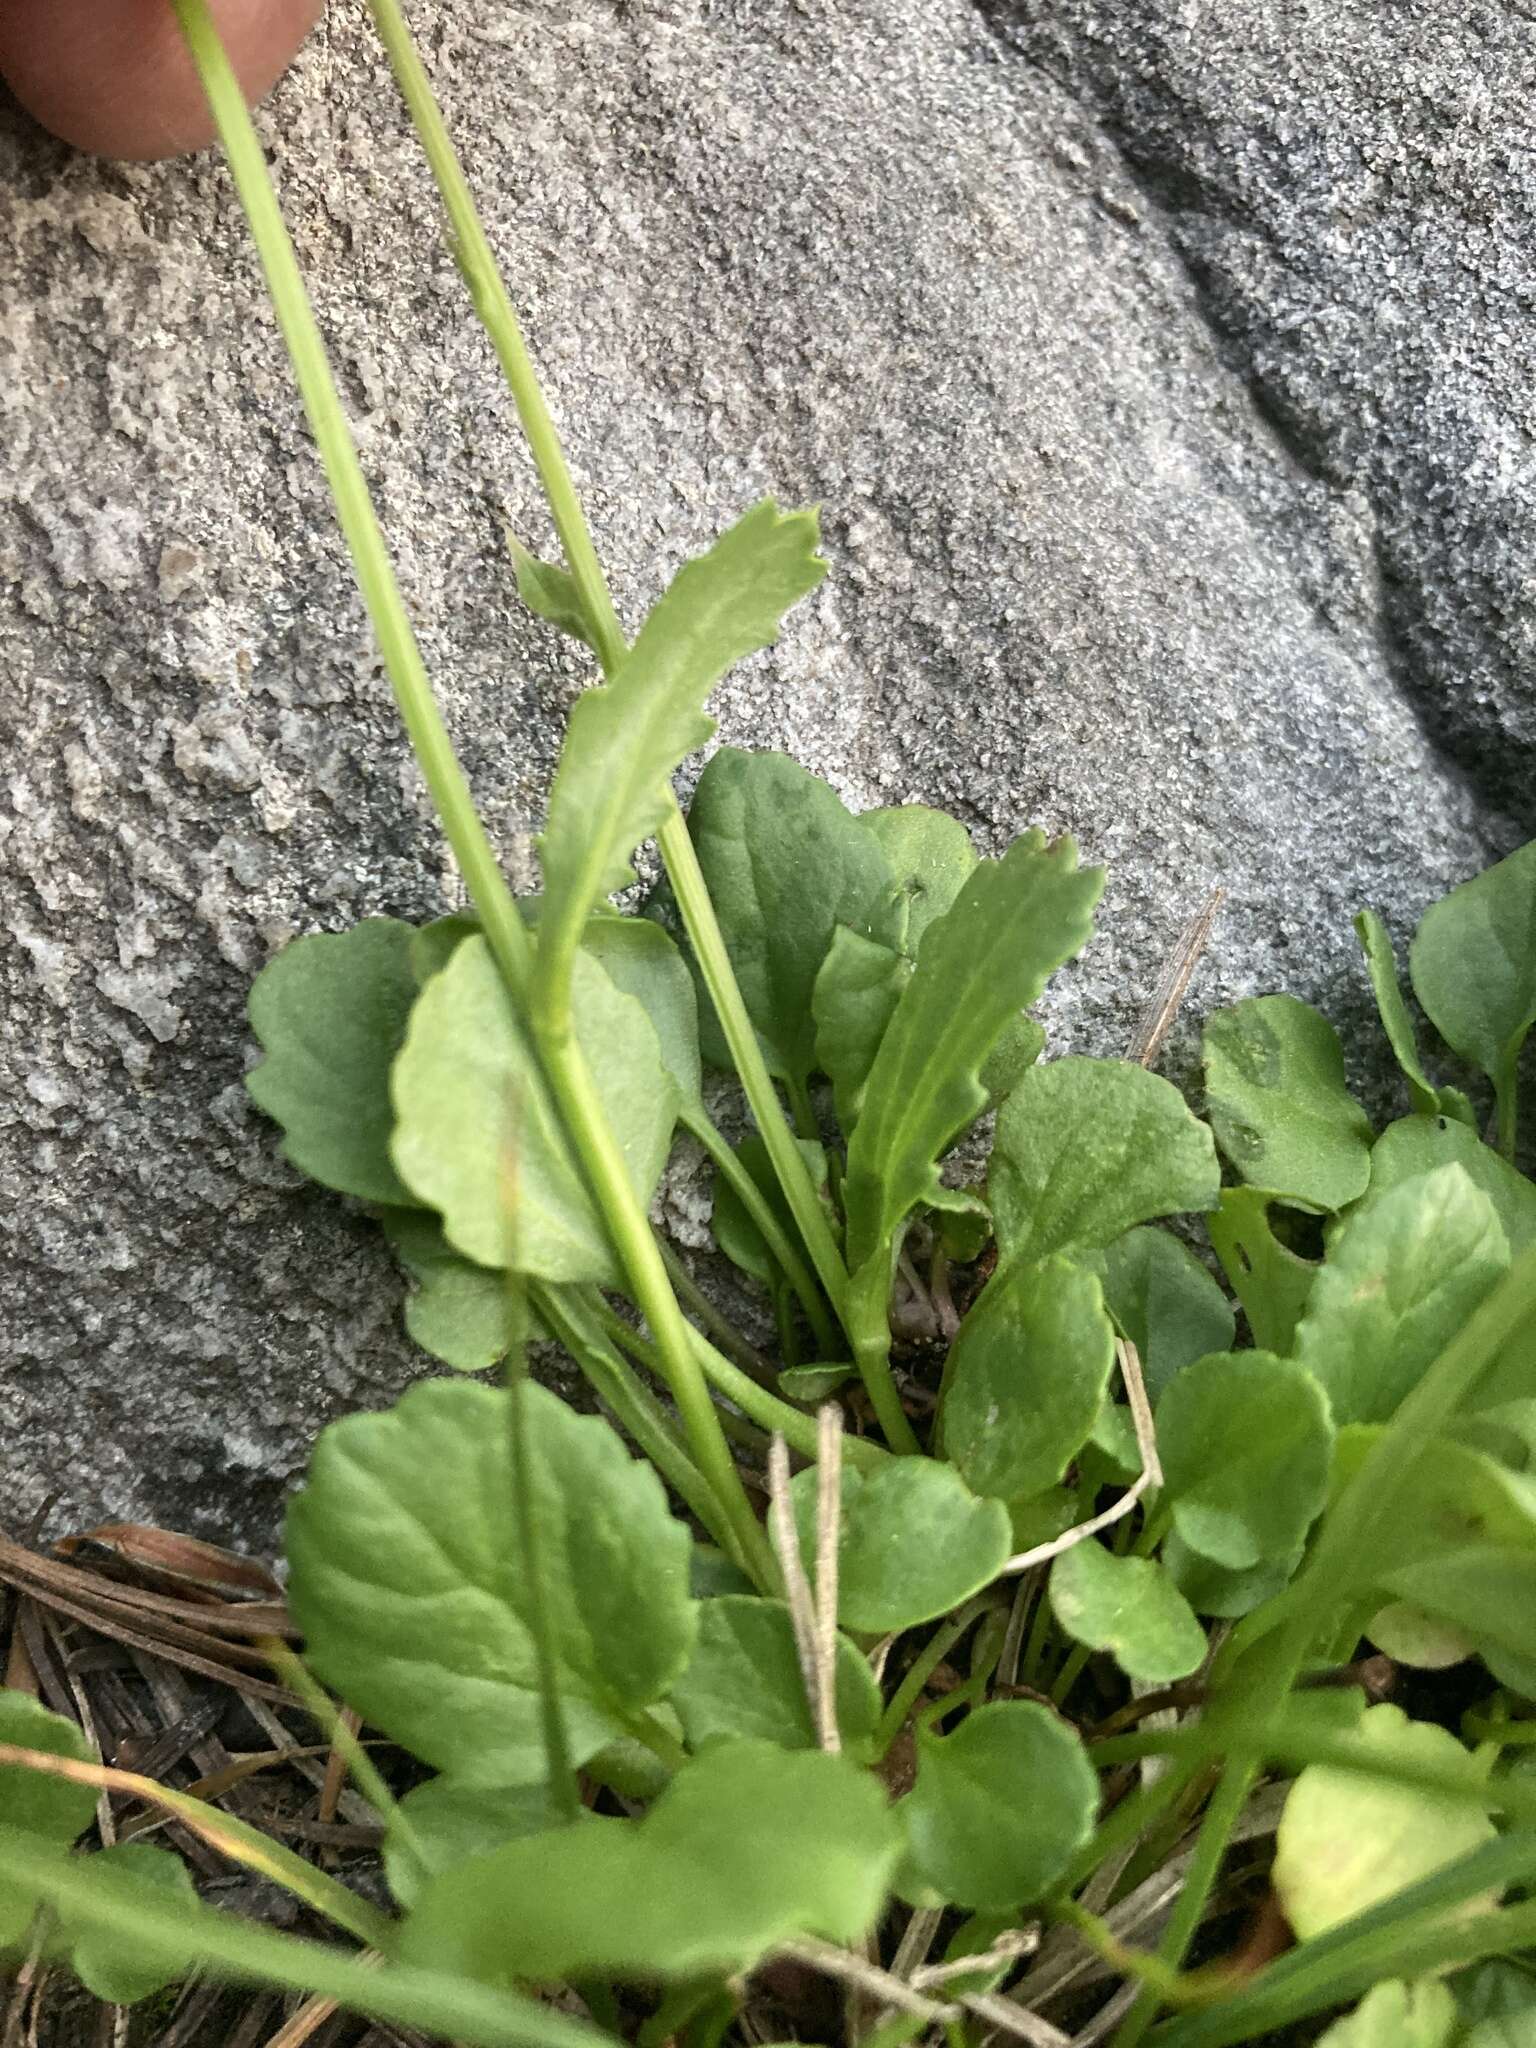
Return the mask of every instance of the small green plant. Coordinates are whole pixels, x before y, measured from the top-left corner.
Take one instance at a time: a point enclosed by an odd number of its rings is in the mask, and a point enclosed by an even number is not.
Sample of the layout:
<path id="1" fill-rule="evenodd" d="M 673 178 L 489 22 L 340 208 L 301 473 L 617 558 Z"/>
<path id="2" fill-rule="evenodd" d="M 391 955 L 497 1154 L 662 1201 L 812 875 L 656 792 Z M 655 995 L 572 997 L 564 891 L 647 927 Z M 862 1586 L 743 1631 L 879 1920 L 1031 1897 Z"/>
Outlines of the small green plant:
<path id="1" fill-rule="evenodd" d="M 255 984 L 252 1090 L 302 1171 L 373 1208 L 410 1277 L 407 1326 L 450 1375 L 325 1431 L 287 1525 L 291 1602 L 306 1648 L 282 1670 L 332 1725 L 324 1684 L 415 1763 L 403 1797 L 335 1723 L 385 1828 L 391 1914 L 181 1793 L 163 1803 L 325 1915 L 380 1964 L 215 1914 L 152 1846 L 71 1854 L 109 1773 L 69 1724 L 17 1693 L 0 1693 L 0 1947 L 42 1946 L 102 1996 L 127 2002 L 194 1968 L 304 1989 L 456 2041 L 563 2047 L 770 2039 L 761 1967 L 785 1953 L 844 1987 L 850 2040 L 1068 2041 L 1043 2008 L 1117 2047 L 1222 2048 L 1359 2005 L 1327 2033 L 1333 2048 L 1511 2042 L 1536 2028 L 1536 1782 L 1519 1766 L 1536 1733 L 1536 1186 L 1518 1170 L 1517 1061 L 1536 1014 L 1536 844 L 1428 910 L 1410 954 L 1414 993 L 1446 1045 L 1493 1085 L 1494 1148 L 1468 1095 L 1428 1078 L 1380 919 L 1357 926 L 1412 1112 L 1378 1133 L 1348 1090 L 1339 1040 L 1318 1012 L 1283 994 L 1238 1003 L 1205 1029 L 1205 1117 L 1141 1063 L 1041 1055 L 1030 1005 L 1087 940 L 1104 877 L 1036 831 L 983 860 L 958 822 L 917 805 L 853 816 L 828 786 L 779 754 L 714 753 L 683 821 L 670 777 L 709 738 L 708 693 L 822 577 L 814 515 L 760 504 L 676 577 L 626 646 L 516 324 L 394 0 L 370 3 L 446 200 L 455 247 L 524 419 L 566 557 L 561 567 L 513 550 L 528 605 L 591 648 L 605 679 L 576 704 L 550 796 L 538 900 L 511 897 L 431 699 L 254 137 L 200 0 L 174 0 L 219 122 L 401 709 L 470 893 L 471 909 L 416 928 L 387 918 L 292 943 Z M 713 1234 L 776 1333 L 768 1357 L 699 1288 L 648 1212 L 679 1139 L 713 1162 Z M 1262 1969 L 1245 1962 L 1221 1884 L 1232 1844 L 1275 1834 L 1272 1890 L 1297 1945 Z M 1366 1701 L 1362 1640 L 1411 1670 L 1459 1664 L 1472 1673 L 1458 1726 Z M 526 1374 L 530 1336 L 559 1343 L 607 1415 L 578 1413 Z M 667 871 L 644 916 L 612 908 L 653 836 Z M 946 1179 L 957 1145 L 995 1112 L 981 1186 Z M 1262 1781 L 1295 1773 L 1278 1815 Z"/>

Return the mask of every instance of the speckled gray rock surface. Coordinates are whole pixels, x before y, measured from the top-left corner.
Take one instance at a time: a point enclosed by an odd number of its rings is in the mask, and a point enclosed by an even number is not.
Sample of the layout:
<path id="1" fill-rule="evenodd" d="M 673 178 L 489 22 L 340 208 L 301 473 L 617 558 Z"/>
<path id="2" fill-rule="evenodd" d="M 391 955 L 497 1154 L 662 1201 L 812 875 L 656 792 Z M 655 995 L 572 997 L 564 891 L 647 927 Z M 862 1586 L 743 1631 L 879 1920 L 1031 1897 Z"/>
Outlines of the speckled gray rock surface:
<path id="1" fill-rule="evenodd" d="M 1253 361 L 1301 359 L 1256 295 L 1239 347 L 1211 325 L 1210 271 L 1099 119 L 1104 83 L 1060 43 L 1064 86 L 960 0 L 566 0 L 461 11 L 423 3 L 431 62 L 519 297 L 623 604 L 633 617 L 672 567 L 761 492 L 822 501 L 834 573 L 773 654 L 731 679 L 720 703 L 726 737 L 795 751 L 860 804 L 925 798 L 955 808 L 990 845 L 1033 821 L 1071 830 L 1114 871 L 1103 933 L 1052 1008 L 1056 1043 L 1113 1049 L 1184 918 L 1216 880 L 1232 894 L 1196 1003 L 1281 984 L 1359 1014 L 1347 916 L 1368 899 L 1402 919 L 1511 839 L 1489 741 L 1531 715 L 1502 668 L 1462 704 L 1434 664 L 1462 642 L 1406 635 L 1383 534 L 1417 534 L 1426 588 L 1450 604 L 1457 520 L 1491 531 L 1490 500 L 1459 491 L 1455 451 L 1393 384 L 1392 461 L 1314 459 L 1285 431 Z M 294 1181 L 242 1096 L 244 990 L 288 934 L 373 912 L 430 913 L 453 887 L 364 629 L 227 181 L 214 159 L 133 171 L 73 158 L 12 115 L 0 130 L 0 733 L 0 1454 L 11 1523 L 57 1488 L 56 1518 L 129 1513 L 263 1541 L 315 1427 L 343 1405 L 381 1401 L 417 1367 L 398 1329 L 399 1284 L 367 1225 Z M 517 610 L 500 548 L 499 507 L 538 545 L 548 540 L 494 366 L 436 234 L 426 177 L 354 8 L 340 4 L 261 119 L 433 669 L 485 810 L 519 880 L 578 665 Z M 1373 357 L 1339 339 L 1331 407 L 1367 441 Z M 1298 207 L 1287 217 L 1292 269 L 1347 276 L 1350 256 Z M 1275 78 L 1234 78 L 1217 127 L 1263 134 Z M 1518 462 L 1521 424 L 1491 377 L 1487 405 Z M 1448 330 L 1426 320 L 1415 345 L 1443 358 Z M 1377 71 L 1357 91 L 1413 94 Z M 1480 348 L 1470 284 L 1461 342 Z"/>

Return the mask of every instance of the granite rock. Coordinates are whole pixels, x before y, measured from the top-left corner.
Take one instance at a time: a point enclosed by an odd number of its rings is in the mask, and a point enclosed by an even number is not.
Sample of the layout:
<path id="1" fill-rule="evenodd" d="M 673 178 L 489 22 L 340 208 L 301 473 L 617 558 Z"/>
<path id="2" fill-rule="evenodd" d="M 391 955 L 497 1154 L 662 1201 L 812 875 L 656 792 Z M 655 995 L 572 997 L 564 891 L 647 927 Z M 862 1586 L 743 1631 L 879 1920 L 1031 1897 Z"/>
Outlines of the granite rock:
<path id="1" fill-rule="evenodd" d="M 1346 340 L 1296 379 L 1317 397 L 1314 439 L 1297 432 L 1259 360 L 1304 365 L 1305 336 L 1280 332 L 1284 296 L 1227 303 L 1182 211 L 1127 148 L 1112 54 L 1066 1 L 1005 22 L 958 0 L 578 0 L 463 11 L 421 0 L 428 55 L 527 324 L 623 607 L 634 620 L 671 570 L 760 493 L 822 502 L 832 574 L 774 651 L 729 679 L 719 702 L 724 737 L 794 751 L 859 805 L 921 799 L 954 808 L 992 849 L 1031 821 L 1074 832 L 1113 872 L 1102 935 L 1050 1004 L 1056 1046 L 1115 1050 L 1183 921 L 1215 882 L 1231 893 L 1194 1005 L 1285 985 L 1350 1020 L 1365 1008 L 1347 918 L 1373 900 L 1400 926 L 1511 839 L 1496 736 L 1530 721 L 1492 616 L 1501 553 L 1488 537 L 1488 620 L 1451 622 L 1457 519 L 1487 534 L 1491 499 L 1456 491 L 1455 449 L 1391 386 L 1392 431 L 1372 455 L 1367 408 L 1379 356 Z M 294 1180 L 242 1093 L 249 978 L 290 934 L 378 912 L 429 915 L 457 894 L 366 632 L 228 181 L 214 157 L 146 170 L 77 159 L 10 114 L 0 127 L 0 734 L 0 1394 L 7 1521 L 130 1514 L 264 1543 L 315 1428 L 343 1406 L 382 1402 L 419 1367 L 398 1328 L 400 1284 L 367 1222 Z M 579 662 L 516 606 L 498 523 L 550 542 L 498 374 L 437 231 L 429 182 L 356 7 L 338 4 L 260 120 L 431 666 L 491 827 L 520 883 Z M 1226 114 L 1145 83 L 1147 132 L 1169 151 L 1262 136 L 1263 81 L 1233 82 Z M 1284 216 L 1293 266 L 1351 264 L 1300 203 Z M 1435 665 L 1460 645 L 1488 658 L 1460 700 Z M 1512 411 L 1487 455 L 1521 461 Z M 1359 92 L 1419 97 L 1383 70 Z M 1414 347 L 1444 354 L 1444 330 L 1426 318 Z"/>

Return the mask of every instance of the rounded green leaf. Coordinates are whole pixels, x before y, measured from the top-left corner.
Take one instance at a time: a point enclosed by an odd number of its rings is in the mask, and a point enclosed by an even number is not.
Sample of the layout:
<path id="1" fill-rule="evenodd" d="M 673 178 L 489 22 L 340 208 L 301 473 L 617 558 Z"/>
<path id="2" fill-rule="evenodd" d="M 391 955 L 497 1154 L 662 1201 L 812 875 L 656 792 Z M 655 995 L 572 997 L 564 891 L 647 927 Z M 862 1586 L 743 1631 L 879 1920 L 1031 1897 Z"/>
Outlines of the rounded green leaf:
<path id="1" fill-rule="evenodd" d="M 1118 1556 L 1090 1538 L 1067 1551 L 1052 1564 L 1049 1591 L 1052 1611 L 1063 1630 L 1076 1641 L 1098 1651 L 1108 1651 L 1132 1681 L 1156 1686 L 1186 1677 L 1200 1667 L 1207 1649 L 1205 1633 L 1192 1609 L 1163 1568 L 1153 1560 Z"/>
<path id="2" fill-rule="evenodd" d="M 906 1826 L 908 1849 L 902 1887 L 971 1909 L 1019 1907 L 1040 1898 L 1056 1881 L 1093 1826 L 1099 1795 L 1095 1772 L 1075 1731 L 1051 1710 L 1035 1702 L 1003 1700 L 970 1712 L 951 1736 L 919 1732 L 916 1784 L 897 1810 Z"/>
<path id="3" fill-rule="evenodd" d="M 839 1620 L 850 1629 L 882 1635 L 944 1614 L 991 1581 L 1009 1556 L 1010 1522 L 1006 1507 L 998 1500 L 977 1498 L 952 1467 L 927 1458 L 891 1458 L 868 1474 L 843 1466 L 839 1558 Z M 814 1558 L 817 1484 L 814 1467 L 797 1474 L 791 1489 L 801 1546 L 807 1560 Z"/>
<path id="4" fill-rule="evenodd" d="M 1459 1165 L 1447 1165 L 1371 1199 L 1344 1222 L 1314 1283 L 1296 1335 L 1295 1356 L 1326 1389 L 1337 1423 L 1386 1421 L 1509 1266 L 1508 1246 L 1491 1203 Z"/>
<path id="5" fill-rule="evenodd" d="M 663 1064 L 675 1083 L 681 1105 L 701 1108 L 702 1075 L 697 992 L 691 972 L 672 938 L 655 921 L 600 912 L 588 919 L 581 940 L 582 950 L 599 964 L 615 988 L 640 1003 L 655 1030 Z"/>
<path id="6" fill-rule="evenodd" d="M 770 1948 L 801 1934 L 849 1944 L 860 1940 L 881 1911 L 902 1838 L 878 1778 L 843 1758 L 812 1751 L 788 1752 L 766 1742 L 732 1741 L 712 1745 L 680 1770 L 641 1822 L 590 1820 L 508 1844 L 429 1880 L 402 1934 L 402 1959 L 432 1963 L 484 1981 L 564 1982 L 582 1976 L 678 1980 L 749 1970 Z"/>
<path id="7" fill-rule="evenodd" d="M 1405 1601 L 1394 1601 L 1376 1612 L 1364 1630 L 1369 1640 L 1394 1662 L 1416 1669 L 1436 1671 L 1453 1667 L 1476 1653 L 1476 1644 L 1462 1629 Z"/>
<path id="8" fill-rule="evenodd" d="M 164 1958 L 145 1951 L 140 1943 L 113 1936 L 90 1921 L 76 1919 L 64 1908 L 49 1952 L 66 1951 L 72 1971 L 95 1997 L 110 2004 L 129 2005 L 148 1998 L 184 1973 Z M 198 1898 L 188 1868 L 179 1856 L 149 1844 L 129 1841 L 105 1848 L 89 1859 L 89 1874 L 96 1883 L 111 1872 L 111 1882 L 123 1888 L 145 1892 L 162 1904 L 195 1908 Z"/>
<path id="9" fill-rule="evenodd" d="M 1237 1619 L 1251 1612 L 1282 1591 L 1293 1578 L 1302 1558 L 1302 1546 L 1287 1556 L 1267 1560 L 1246 1571 L 1230 1571 L 1191 1549 L 1173 1528 L 1161 1545 L 1160 1558 L 1172 1581 L 1197 1614 L 1222 1619 Z"/>
<path id="10" fill-rule="evenodd" d="M 978 1493 L 1014 1500 L 1037 1494 L 1058 1482 L 1092 1430 L 1114 1362 L 1114 1336 L 1097 1278 L 1061 1255 L 1037 1265 L 1011 1261 L 988 1283 L 962 1323 L 950 1355 L 942 1418 L 944 1451 Z"/>
<path id="11" fill-rule="evenodd" d="M 1179 1212 L 1211 1209 L 1218 1198 L 1220 1176 L 1211 1135 L 1170 1083 L 1131 1063 L 1073 1056 L 1027 1070 L 1000 1109 L 987 1178 L 999 1246 L 1004 1258 L 1037 1261 L 1055 1251 L 1104 1246 L 1137 1223 Z"/>
<path id="12" fill-rule="evenodd" d="M 391 1081 L 397 1121 L 391 1150 L 395 1166 L 415 1197 L 441 1213 L 449 1244 L 482 1267 L 507 1266 L 555 1281 L 617 1281 L 618 1273 L 602 1223 L 548 1091 L 532 1043 L 482 937 L 463 940 L 418 996 Z M 573 985 L 576 1034 L 639 1198 L 648 1204 L 665 1162 L 678 1106 L 677 1086 L 663 1064 L 656 1033 L 639 1001 L 618 991 L 594 958 L 577 953 Z"/>
<path id="13" fill-rule="evenodd" d="M 1208 1117 L 1225 1154 L 1246 1182 L 1299 1205 L 1321 1211 L 1336 1211 L 1356 1199 L 1368 1184 L 1371 1128 L 1364 1112 L 1347 1091 L 1342 1051 L 1335 1030 L 1314 1008 L 1292 997 L 1276 995 L 1248 999 L 1210 1019 L 1203 1036 Z"/>
<path id="14" fill-rule="evenodd" d="M 1487 1816 L 1472 1805 L 1454 1803 L 1424 1790 L 1313 1764 L 1301 1772 L 1288 1795 L 1277 1836 L 1273 1881 L 1288 1919 L 1300 1940 L 1311 1938 L 1359 1914 L 1495 1838 L 1496 1830 Z M 1481 1782 L 1482 1768 L 1448 1731 L 1430 1724 L 1413 1722 L 1396 1706 L 1382 1705 L 1368 1710 L 1358 1724 L 1358 1738 L 1381 1756 L 1464 1776 L 1470 1786 Z M 1454 1909 L 1458 1919 L 1486 1910 L 1492 1901 L 1484 1895 Z"/>
<path id="15" fill-rule="evenodd" d="M 1157 1443 L 1176 1529 L 1191 1548 L 1229 1570 L 1245 1570 L 1294 1552 L 1325 1503 L 1334 1438 L 1327 1398 L 1318 1382 L 1304 1367 L 1260 1351 L 1216 1354 L 1191 1364 L 1167 1387 L 1156 1412 Z"/>
<path id="16" fill-rule="evenodd" d="M 425 1209 L 388 1209 L 381 1218 L 389 1242 L 413 1283 L 405 1301 L 404 1320 L 410 1338 L 431 1356 L 463 1372 L 487 1370 L 505 1355 L 508 1339 L 508 1298 L 506 1273 L 477 1265 L 454 1251 L 444 1238 L 441 1219 Z"/>
<path id="17" fill-rule="evenodd" d="M 1531 841 L 1499 863 L 1455 889 L 1425 913 L 1410 948 L 1410 974 L 1421 1005 L 1449 1046 L 1479 1066 L 1494 1082 L 1502 1103 L 1513 1095 L 1515 1061 L 1536 1016 L 1536 841 Z"/>
<path id="18" fill-rule="evenodd" d="M 1452 1163 L 1460 1166 L 1492 1203 L 1514 1256 L 1536 1241 L 1536 1185 L 1483 1142 L 1466 1124 L 1452 1118 L 1413 1116 L 1388 1126 L 1372 1149 L 1370 1190 L 1372 1197 Z"/>
<path id="19" fill-rule="evenodd" d="M 1412 1983 L 1392 1980 L 1375 1985 L 1352 2013 L 1335 2022 L 1319 2040 L 1316 2048 L 1446 2048 L 1457 2035 L 1457 2007 L 1449 1990 L 1439 1982 L 1427 1979 Z"/>
<path id="20" fill-rule="evenodd" d="M 691 1661 L 672 1691 L 671 1700 L 689 1742 L 694 1748 L 719 1737 L 759 1737 L 787 1749 L 814 1748 L 817 1744 L 788 1607 L 779 1601 L 728 1595 L 701 1605 L 699 1633 Z M 867 1661 L 847 1638 L 838 1638 L 835 1702 L 845 1751 L 862 1757 L 881 1715 L 881 1694 Z"/>
<path id="21" fill-rule="evenodd" d="M 1136 1346 L 1149 1393 L 1155 1400 L 1179 1372 L 1199 1358 L 1232 1349 L 1235 1330 L 1234 1311 L 1214 1278 L 1191 1249 L 1165 1229 L 1139 1225 L 1107 1245 L 1089 1269 L 1101 1271 L 1106 1306 L 1121 1332 Z"/>
<path id="22" fill-rule="evenodd" d="M 92 1787 L 18 1766 L 0 1766 L 0 1826 L 67 1845 L 92 1823 L 97 1795 Z M 0 1689 L 0 1743 L 94 1764 L 97 1760 L 78 1724 L 50 1711 L 29 1694 L 7 1687 Z"/>
<path id="23" fill-rule="evenodd" d="M 415 930 L 397 919 L 368 919 L 344 933 L 303 936 L 286 946 L 257 976 L 248 1001 L 251 1025 L 265 1056 L 246 1076 L 246 1086 L 257 1105 L 284 1128 L 283 1152 L 297 1168 L 322 1184 L 371 1202 L 408 1206 L 414 1199 L 393 1164 L 389 1147 L 394 1118 L 390 1095 L 390 1068 L 403 1041 L 418 988 L 410 957 Z"/>
<path id="24" fill-rule="evenodd" d="M 919 804 L 876 809 L 859 814 L 858 825 L 874 836 L 884 852 L 905 910 L 905 927 L 898 938 L 902 951 L 914 960 L 922 937 L 930 924 L 950 909 L 979 860 L 965 825 L 950 815 Z"/>
<path id="25" fill-rule="evenodd" d="M 412 1907 L 430 1877 L 512 1840 L 541 1832 L 557 1825 L 561 1816 L 553 1808 L 547 1779 L 507 1788 L 439 1775 L 411 1789 L 399 1803 L 400 1826 L 391 1822 L 384 1835 L 383 1858 L 391 1893 L 402 1909 Z"/>
<path id="26" fill-rule="evenodd" d="M 306 1484 L 289 1509 L 290 1602 L 316 1672 L 357 1711 L 424 1760 L 466 1782 L 507 1785 L 532 1779 L 543 1767 L 537 1675 L 528 1623 L 529 1592 L 516 1542 L 507 1396 L 503 1391 L 466 1382 L 436 1381 L 416 1386 L 388 1412 L 350 1415 L 321 1434 Z M 547 1390 L 525 1389 L 545 1596 L 561 1669 L 562 1710 L 578 1761 L 602 1746 L 626 1713 L 662 1697 L 684 1668 L 692 1649 L 697 1607 L 689 1592 L 689 1533 L 670 1513 L 661 1483 L 599 1418 L 577 1416 Z"/>

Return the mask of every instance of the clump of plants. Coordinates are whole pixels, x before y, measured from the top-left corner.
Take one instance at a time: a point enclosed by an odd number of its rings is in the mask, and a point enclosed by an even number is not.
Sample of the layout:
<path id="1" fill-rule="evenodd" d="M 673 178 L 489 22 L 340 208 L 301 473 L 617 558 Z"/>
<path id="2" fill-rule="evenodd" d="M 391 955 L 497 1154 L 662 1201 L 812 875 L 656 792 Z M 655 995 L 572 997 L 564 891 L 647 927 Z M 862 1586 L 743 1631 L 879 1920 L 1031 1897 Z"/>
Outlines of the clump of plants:
<path id="1" fill-rule="evenodd" d="M 302 1988 L 456 2041 L 561 2048 L 830 2038 L 1222 2047 L 1296 2027 L 1339 2048 L 1488 2048 L 1536 2037 L 1536 1536 L 1536 1186 L 1518 1170 L 1518 1059 L 1536 1014 L 1536 844 L 1427 910 L 1409 956 L 1413 991 L 1472 1094 L 1429 1077 L 1380 918 L 1356 923 L 1410 1113 L 1378 1132 L 1350 1093 L 1332 1026 L 1286 994 L 1240 1002 L 1205 1027 L 1203 1116 L 1142 1061 L 1042 1056 L 1031 1004 L 1087 941 L 1105 877 L 1036 831 L 986 860 L 957 821 L 919 805 L 852 815 L 829 786 L 781 755 L 715 751 L 683 819 L 671 777 L 710 737 L 709 692 L 823 576 L 814 514 L 759 504 L 676 577 L 626 644 L 513 316 L 395 0 L 370 4 L 440 184 L 465 279 L 508 375 L 561 539 L 560 565 L 514 550 L 524 600 L 590 649 L 603 680 L 576 702 L 549 799 L 537 899 L 512 898 L 433 704 L 253 134 L 201 0 L 174 0 L 219 121 L 399 705 L 468 889 L 470 909 L 418 927 L 383 918 L 292 943 L 255 984 L 253 1094 L 306 1174 L 372 1207 L 410 1277 L 409 1330 L 451 1374 L 324 1432 L 286 1529 L 291 1606 L 306 1648 L 282 1667 L 331 1722 L 325 1687 L 412 1764 L 393 1775 L 335 1724 L 386 1830 L 389 1912 L 216 1814 L 223 1846 L 294 1890 L 373 1960 L 219 1915 L 165 1850 L 74 1851 L 103 1778 L 75 1729 L 18 1692 L 0 1694 L 0 1944 L 59 1955 L 100 1995 L 127 2001 L 194 1969 Z M 714 1241 L 760 1300 L 771 1347 L 736 1328 L 652 1222 L 653 1198 L 680 1142 L 712 1163 Z M 529 1341 L 558 1344 L 591 1392 L 583 1413 L 528 1377 Z M 667 876 L 644 915 L 612 907 L 653 837 Z M 1459 1673 L 1453 1711 L 1415 1680 L 1399 1705 L 1370 1691 L 1384 1671 Z M 953 1156 L 991 1118 L 983 1179 L 956 1185 Z M 1258 1864 L 1232 1904 L 1235 1847 Z"/>

